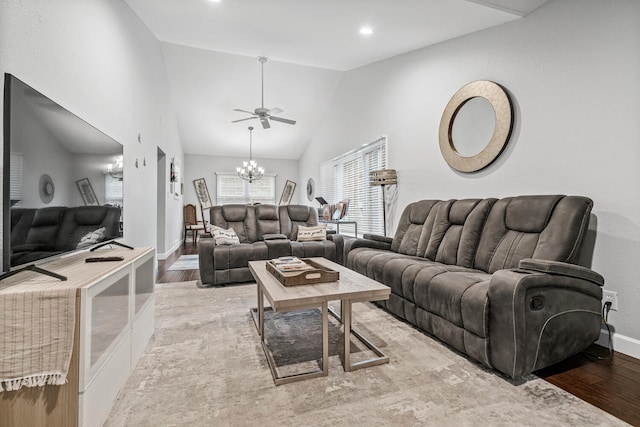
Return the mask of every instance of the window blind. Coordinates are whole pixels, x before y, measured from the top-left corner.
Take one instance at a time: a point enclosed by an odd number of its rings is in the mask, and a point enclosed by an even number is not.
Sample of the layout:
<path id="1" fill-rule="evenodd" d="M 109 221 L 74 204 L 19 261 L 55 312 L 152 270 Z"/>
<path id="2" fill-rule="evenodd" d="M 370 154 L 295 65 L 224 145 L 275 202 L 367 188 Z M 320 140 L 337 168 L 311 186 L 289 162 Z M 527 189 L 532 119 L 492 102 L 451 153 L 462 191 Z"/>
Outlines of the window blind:
<path id="1" fill-rule="evenodd" d="M 236 173 L 216 173 L 216 200 L 218 205 L 233 204 L 245 204 L 254 203 L 275 204 L 275 175 L 264 175 L 262 179 L 251 183 L 238 177 Z"/>
<path id="2" fill-rule="evenodd" d="M 380 235 L 384 234 L 384 224 L 382 187 L 369 187 L 369 172 L 374 170 L 385 169 L 387 165 L 387 141 L 385 136 L 377 140 L 321 164 L 320 169 L 320 185 L 321 195 L 330 203 L 334 204 L 340 201 L 348 199 L 349 203 L 346 219 L 357 222 L 359 233 L 371 233 Z"/>
<path id="3" fill-rule="evenodd" d="M 10 197 L 11 205 L 17 204 L 19 206 L 22 199 L 23 179 L 23 153 L 10 153 Z"/>

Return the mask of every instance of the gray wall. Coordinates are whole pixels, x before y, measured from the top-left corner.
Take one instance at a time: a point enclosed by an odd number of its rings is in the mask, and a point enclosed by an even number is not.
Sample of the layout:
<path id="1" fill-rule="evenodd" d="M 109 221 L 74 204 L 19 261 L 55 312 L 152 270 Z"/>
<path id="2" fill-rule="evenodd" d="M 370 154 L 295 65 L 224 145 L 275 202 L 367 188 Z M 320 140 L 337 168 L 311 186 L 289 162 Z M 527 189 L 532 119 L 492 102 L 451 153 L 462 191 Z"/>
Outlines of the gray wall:
<path id="1" fill-rule="evenodd" d="M 618 292 L 620 311 L 611 313 L 609 319 L 616 331 L 615 349 L 640 358 L 640 287 L 637 282 L 640 251 L 640 82 L 640 2 L 629 0 L 552 0 L 525 18 L 357 69 L 345 73 L 319 129 L 300 161 L 300 183 L 312 176 L 318 183 L 319 163 L 384 134 L 388 135 L 389 165 L 398 171 L 399 182 L 395 210 L 396 222 L 402 208 L 412 201 L 429 198 L 499 197 L 522 194 L 575 194 L 588 196 L 595 201 L 592 228 L 597 229 L 592 267 L 606 278 L 605 288 Z M 493 80 L 503 85 L 512 95 L 515 108 L 515 127 L 510 144 L 497 162 L 476 174 L 462 174 L 452 170 L 442 158 L 438 143 L 438 131 L 441 115 L 451 96 L 466 83 L 481 79 Z"/>

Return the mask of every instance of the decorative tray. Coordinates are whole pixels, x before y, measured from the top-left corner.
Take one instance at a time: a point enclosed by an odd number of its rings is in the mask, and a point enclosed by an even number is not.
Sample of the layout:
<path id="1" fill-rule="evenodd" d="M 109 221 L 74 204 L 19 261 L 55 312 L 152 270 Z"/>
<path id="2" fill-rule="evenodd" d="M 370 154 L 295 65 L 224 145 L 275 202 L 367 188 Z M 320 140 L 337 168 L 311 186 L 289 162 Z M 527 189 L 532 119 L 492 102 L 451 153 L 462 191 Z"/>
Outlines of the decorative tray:
<path id="1" fill-rule="evenodd" d="M 300 270 L 284 271 L 277 264 L 279 260 L 270 260 L 266 261 L 266 269 L 281 283 L 285 286 L 291 286 L 330 282 L 339 280 L 339 272 L 325 267 L 309 259 L 301 258 L 299 260 L 307 264 Z"/>

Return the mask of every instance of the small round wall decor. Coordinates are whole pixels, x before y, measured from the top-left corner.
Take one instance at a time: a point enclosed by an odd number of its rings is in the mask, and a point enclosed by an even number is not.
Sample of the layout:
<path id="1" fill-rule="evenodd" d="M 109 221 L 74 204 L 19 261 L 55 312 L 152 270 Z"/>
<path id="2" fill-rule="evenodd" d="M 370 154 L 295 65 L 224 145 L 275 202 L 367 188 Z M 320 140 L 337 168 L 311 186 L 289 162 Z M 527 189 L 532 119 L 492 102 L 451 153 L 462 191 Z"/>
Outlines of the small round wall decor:
<path id="1" fill-rule="evenodd" d="M 306 192 L 307 194 L 308 201 L 313 201 L 314 196 L 315 192 L 315 184 L 313 178 L 309 178 L 307 182 Z"/>
<path id="2" fill-rule="evenodd" d="M 39 193 L 42 203 L 49 204 L 53 199 L 55 191 L 55 187 L 52 178 L 48 174 L 44 174 L 40 177 L 39 184 Z"/>

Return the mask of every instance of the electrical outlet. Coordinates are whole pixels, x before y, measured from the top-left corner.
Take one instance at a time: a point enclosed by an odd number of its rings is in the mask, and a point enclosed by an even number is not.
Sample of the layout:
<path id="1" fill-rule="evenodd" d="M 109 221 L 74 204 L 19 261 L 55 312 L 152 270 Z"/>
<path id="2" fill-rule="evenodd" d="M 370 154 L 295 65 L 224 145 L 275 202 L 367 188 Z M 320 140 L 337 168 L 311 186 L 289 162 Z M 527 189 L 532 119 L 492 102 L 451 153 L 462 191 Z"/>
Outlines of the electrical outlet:
<path id="1" fill-rule="evenodd" d="M 611 302 L 612 304 L 611 306 L 611 310 L 617 311 L 618 309 L 618 297 L 617 292 L 605 290 L 603 292 L 603 304 L 607 302 Z"/>

